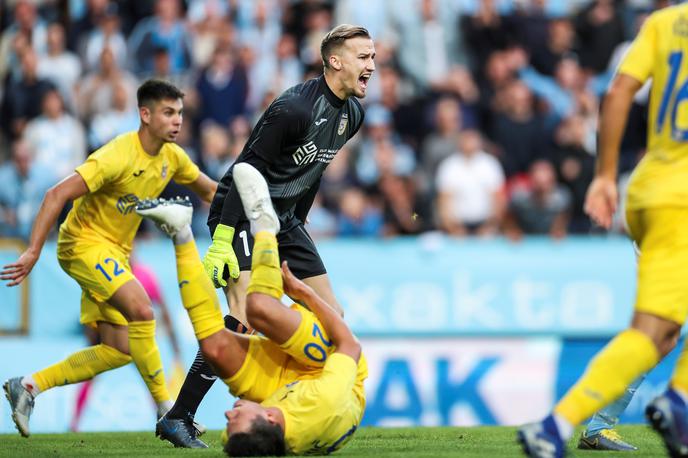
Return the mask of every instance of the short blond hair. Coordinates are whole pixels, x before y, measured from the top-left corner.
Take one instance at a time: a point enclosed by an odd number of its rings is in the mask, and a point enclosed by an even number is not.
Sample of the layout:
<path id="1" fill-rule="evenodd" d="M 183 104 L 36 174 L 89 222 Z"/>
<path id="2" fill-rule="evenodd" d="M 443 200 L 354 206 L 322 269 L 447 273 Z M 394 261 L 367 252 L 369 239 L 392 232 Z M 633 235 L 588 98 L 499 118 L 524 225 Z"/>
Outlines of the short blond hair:
<path id="1" fill-rule="evenodd" d="M 322 40 L 320 49 L 324 67 L 329 69 L 329 56 L 347 40 L 353 38 L 358 37 L 371 38 L 371 37 L 367 29 L 363 27 L 347 24 L 342 24 L 329 31 Z"/>

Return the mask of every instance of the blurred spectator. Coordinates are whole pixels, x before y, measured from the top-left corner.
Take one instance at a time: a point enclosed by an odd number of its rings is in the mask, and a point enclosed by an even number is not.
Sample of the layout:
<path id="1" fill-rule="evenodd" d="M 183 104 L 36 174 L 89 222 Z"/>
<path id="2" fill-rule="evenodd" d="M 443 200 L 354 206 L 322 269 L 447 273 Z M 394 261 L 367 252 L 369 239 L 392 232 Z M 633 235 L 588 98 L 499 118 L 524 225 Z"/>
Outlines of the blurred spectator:
<path id="1" fill-rule="evenodd" d="M 230 157 L 230 142 L 227 130 L 221 126 L 211 121 L 207 121 L 201 125 L 200 134 L 200 153 L 207 172 L 211 178 L 218 180 L 223 176 L 229 167 L 234 161 L 235 157 Z"/>
<path id="2" fill-rule="evenodd" d="M 42 103 L 42 114 L 28 123 L 23 137 L 31 147 L 34 154 L 35 163 L 51 169 L 55 179 L 52 184 L 64 178 L 71 173 L 86 158 L 86 140 L 83 126 L 77 119 L 65 112 L 64 103 L 58 90 L 52 89 L 45 93 Z"/>
<path id="3" fill-rule="evenodd" d="M 308 229 L 308 233 L 315 239 L 321 239 L 333 237 L 337 234 L 338 225 L 336 216 L 329 210 L 322 205 L 322 199 L 320 193 L 316 195 L 316 196 L 312 206 L 307 216 L 306 224 Z"/>
<path id="4" fill-rule="evenodd" d="M 439 228 L 450 235 L 461 236 L 470 234 L 481 235 L 494 235 L 501 223 L 504 207 L 502 190 L 504 183 L 504 176 L 500 164 L 495 158 L 484 151 L 480 132 L 473 130 L 465 130 L 460 136 L 457 142 L 458 151 L 440 163 L 437 174 L 437 204 Z"/>
<path id="5" fill-rule="evenodd" d="M 229 19 L 229 4 L 222 0 L 192 0 L 189 7 L 189 17 L 192 29 L 190 50 L 193 64 L 195 68 L 203 68 L 209 64 L 215 49 L 219 46 L 234 47 L 237 40 L 235 26 Z"/>
<path id="6" fill-rule="evenodd" d="M 388 110 L 392 116 L 392 125 L 398 135 L 406 142 L 416 147 L 420 144 L 425 133 L 424 111 L 426 101 L 422 98 L 412 98 L 400 74 L 391 66 L 387 65 L 378 67 L 373 79 L 379 80 L 380 92 L 379 104 Z"/>
<path id="7" fill-rule="evenodd" d="M 461 45 L 461 38 L 457 31 L 459 25 L 458 18 L 458 8 L 455 2 L 436 0 L 419 0 L 417 1 L 398 3 L 400 5 L 404 3 L 411 7 L 393 7 L 394 22 L 398 32 L 398 54 L 399 62 L 403 72 L 411 78 L 422 90 L 429 89 L 441 90 L 450 84 L 447 80 L 453 65 L 468 63 Z"/>
<path id="8" fill-rule="evenodd" d="M 38 15 L 33 0 L 17 0 L 14 5 L 13 14 L 15 19 L 11 24 L 2 34 L 0 38 L 0 81 L 4 81 L 8 71 L 18 68 L 21 60 L 21 55 L 17 55 L 14 51 L 14 44 L 15 38 L 19 35 L 24 37 L 28 42 L 28 47 L 32 48 L 41 55 L 45 53 L 47 41 L 47 30 L 45 24 Z"/>
<path id="9" fill-rule="evenodd" d="M 365 135 L 361 140 L 355 165 L 356 175 L 359 182 L 365 186 L 372 186 L 383 173 L 391 173 L 395 175 L 408 176 L 414 172 L 416 165 L 415 154 L 412 149 L 401 141 L 392 129 L 391 120 L 391 114 L 384 108 L 378 105 L 369 107 L 366 113 L 365 122 Z"/>
<path id="10" fill-rule="evenodd" d="M 112 51 L 115 62 L 119 68 L 124 68 L 127 63 L 127 46 L 126 41 L 120 29 L 120 19 L 118 13 L 118 9 L 116 3 L 110 3 L 98 17 L 94 28 L 90 29 L 87 35 L 84 35 L 85 42 L 82 47 L 86 65 L 90 71 L 98 67 L 102 52 L 106 47 Z"/>
<path id="11" fill-rule="evenodd" d="M 81 80 L 77 89 L 77 106 L 80 117 L 85 120 L 91 119 L 100 113 L 105 113 L 111 109 L 114 89 L 117 85 L 123 86 L 127 93 L 127 97 L 130 105 L 135 106 L 136 102 L 136 92 L 138 85 L 137 79 L 130 73 L 118 67 L 112 49 L 105 47 L 101 53 L 99 68 L 86 74 Z"/>
<path id="12" fill-rule="evenodd" d="M 311 69 L 320 71 L 322 67 L 322 60 L 320 52 L 320 45 L 323 38 L 330 29 L 332 22 L 331 12 L 329 6 L 316 2 L 311 2 L 304 17 L 303 23 L 305 27 L 303 36 L 300 45 L 300 57 L 306 67 Z"/>
<path id="13" fill-rule="evenodd" d="M 277 9 L 272 1 L 262 0 L 255 0 L 243 3 L 251 6 L 251 17 L 244 21 L 239 20 L 239 36 L 241 44 L 251 47 L 255 54 L 260 57 L 260 60 L 270 60 L 274 59 L 275 50 L 281 35 L 281 27 L 277 17 L 274 13 Z"/>
<path id="14" fill-rule="evenodd" d="M 523 186 L 514 190 L 511 196 L 505 221 L 504 228 L 505 235 L 513 240 L 518 240 L 525 234 L 547 234 L 556 239 L 563 238 L 566 234 L 571 200 L 569 192 L 562 186 L 557 184 L 554 166 L 546 160 L 539 160 L 530 165 L 529 178 L 529 186 Z"/>
<path id="15" fill-rule="evenodd" d="M 110 0 L 86 0 L 86 10 L 84 14 L 73 21 L 68 29 L 68 38 L 69 48 L 81 52 L 85 45 L 83 41 L 100 23 L 104 16 L 114 11 L 116 15 L 118 11 L 116 3 L 111 3 Z"/>
<path id="16" fill-rule="evenodd" d="M 551 21 L 548 26 L 548 39 L 546 43 L 532 50 L 531 61 L 532 66 L 541 74 L 549 76 L 554 76 L 556 66 L 559 61 L 567 55 L 571 54 L 575 37 L 575 32 L 572 24 L 567 18 L 560 18 Z"/>
<path id="17" fill-rule="evenodd" d="M 224 47 L 218 47 L 214 52 L 210 65 L 202 72 L 196 84 L 199 100 L 199 106 L 198 121 L 201 123 L 208 120 L 212 120 L 218 124 L 228 126 L 234 117 L 244 114 L 248 92 L 248 83 L 245 71 L 238 63 L 231 49 Z"/>
<path id="18" fill-rule="evenodd" d="M 297 55 L 297 43 L 293 36 L 286 34 L 280 37 L 274 52 L 274 58 L 259 58 L 249 69 L 250 90 L 247 104 L 248 108 L 255 111 L 264 97 L 266 92 L 270 90 L 277 93 L 281 93 L 290 87 L 300 83 L 303 79 L 303 66 Z"/>
<path id="19" fill-rule="evenodd" d="M 428 183 L 424 183 L 424 188 L 434 190 L 434 180 L 439 164 L 445 159 L 453 154 L 456 150 L 456 140 L 462 128 L 462 119 L 459 102 L 453 97 L 443 97 L 437 103 L 435 107 L 434 124 L 434 129 L 426 136 L 421 149 L 421 162 L 423 178 Z"/>
<path id="20" fill-rule="evenodd" d="M 383 227 L 383 219 L 380 210 L 374 206 L 368 197 L 359 188 L 349 188 L 342 193 L 340 200 L 340 212 L 338 220 L 338 226 L 337 235 L 341 237 L 371 237 L 380 235 Z"/>
<path id="21" fill-rule="evenodd" d="M 50 168 L 34 162 L 30 145 L 21 139 L 13 143 L 11 160 L 0 165 L 0 210 L 0 237 L 15 237 L 28 240 L 33 222 L 38 212 L 44 195 L 53 182 L 53 174 Z"/>
<path id="22" fill-rule="evenodd" d="M 78 80 L 81 75 L 81 63 L 77 55 L 71 52 L 66 50 L 65 35 L 64 27 L 58 23 L 53 23 L 48 27 L 47 38 L 47 42 L 48 50 L 47 54 L 39 59 L 38 66 L 38 73 L 41 78 L 47 79 L 57 86 L 67 106 L 71 108 L 75 107 L 75 87 Z"/>
<path id="23" fill-rule="evenodd" d="M 95 115 L 91 123 L 88 136 L 90 149 L 95 150 L 109 141 L 118 135 L 138 129 L 139 121 L 139 116 L 137 108 L 131 104 L 130 98 L 126 88 L 120 83 L 116 83 L 112 92 L 112 108 L 104 112 Z"/>
<path id="24" fill-rule="evenodd" d="M 54 87 L 49 81 L 38 77 L 37 69 L 37 56 L 33 49 L 27 47 L 21 57 L 21 78 L 17 80 L 9 79 L 4 91 L 4 96 L 0 111 L 2 122 L 2 128 L 10 140 L 20 137 L 29 121 L 40 114 L 43 99 L 45 94 Z"/>
<path id="25" fill-rule="evenodd" d="M 187 71 L 190 65 L 190 38 L 184 22 L 180 19 L 180 0 L 158 0 L 155 4 L 155 12 L 154 16 L 142 19 L 135 27 L 129 39 L 128 48 L 131 53 L 130 57 L 134 71 L 139 75 L 150 73 L 153 69 L 153 53 L 157 47 L 166 47 L 170 54 L 171 68 L 173 73 Z"/>
<path id="26" fill-rule="evenodd" d="M 351 163 L 352 159 L 352 152 L 351 145 L 348 143 L 341 148 L 325 170 L 322 176 L 318 195 L 322 196 L 322 200 L 323 206 L 329 210 L 334 211 L 338 209 L 339 198 L 344 190 L 357 185 Z"/>
<path id="27" fill-rule="evenodd" d="M 383 227 L 382 232 L 384 236 L 410 235 L 417 234 L 425 229 L 424 225 L 428 220 L 424 203 L 420 202 L 413 179 L 409 177 L 402 177 L 391 174 L 385 174 L 378 179 L 377 189 L 381 197 L 383 212 Z"/>
<path id="28" fill-rule="evenodd" d="M 556 131 L 554 149 L 551 154 L 557 168 L 560 180 L 568 189 L 572 198 L 571 209 L 570 232 L 579 233 L 587 233 L 591 226 L 589 219 L 583 210 L 586 192 L 594 173 L 594 157 L 596 152 L 595 137 L 595 128 L 588 123 L 584 117 L 579 115 L 569 117 L 560 124 Z"/>
<path id="29" fill-rule="evenodd" d="M 579 51 L 582 67 L 596 74 L 603 72 L 606 68 L 610 58 L 616 46 L 624 41 L 625 33 L 623 19 L 617 8 L 614 0 L 594 0 L 576 16 L 576 28 L 579 44 Z"/>
<path id="30" fill-rule="evenodd" d="M 488 58 L 497 51 L 505 49 L 513 40 L 513 33 L 507 20 L 499 14 L 494 0 L 482 0 L 474 14 L 461 17 L 461 28 L 464 34 L 464 38 L 473 60 L 472 64 L 477 75 L 481 75 L 485 68 Z"/>
<path id="31" fill-rule="evenodd" d="M 499 155 L 507 178 L 518 174 L 527 172 L 534 160 L 543 155 L 546 142 L 545 132 L 542 120 L 539 115 L 535 112 L 533 95 L 526 85 L 519 81 L 514 81 L 500 91 L 497 97 L 496 110 L 490 132 L 491 138 L 499 147 L 500 151 Z"/>

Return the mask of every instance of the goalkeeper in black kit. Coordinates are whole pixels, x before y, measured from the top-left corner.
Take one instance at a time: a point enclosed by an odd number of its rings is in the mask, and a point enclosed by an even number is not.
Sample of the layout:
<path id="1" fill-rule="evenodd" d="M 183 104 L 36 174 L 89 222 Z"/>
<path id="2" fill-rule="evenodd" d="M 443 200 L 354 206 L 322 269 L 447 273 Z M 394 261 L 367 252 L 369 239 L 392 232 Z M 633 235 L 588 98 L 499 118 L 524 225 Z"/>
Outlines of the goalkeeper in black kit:
<path id="1" fill-rule="evenodd" d="M 365 28 L 351 25 L 338 25 L 322 39 L 321 52 L 324 68 L 323 74 L 287 90 L 271 103 L 257 123 L 235 163 L 248 163 L 258 170 L 266 180 L 273 205 L 279 217 L 281 229 L 277 235 L 280 260 L 287 261 L 293 274 L 309 286 L 342 316 L 343 311 L 334 295 L 326 269 L 313 241 L 303 226 L 318 189 L 323 171 L 347 141 L 356 134 L 363 122 L 364 111 L 357 99 L 365 97 L 369 79 L 375 70 L 375 51 L 372 39 Z M 245 314 L 246 290 L 250 275 L 253 237 L 232 177 L 233 164 L 221 180 L 211 205 L 208 224 L 213 241 L 203 260 L 204 269 L 216 288 L 223 287 L 230 307 L 231 315 L 224 318 L 226 326 L 232 330 L 251 329 Z M 192 423 L 198 406 L 216 378 L 199 351 L 174 406 L 157 424 L 156 434 L 180 447 L 205 447 Z"/>

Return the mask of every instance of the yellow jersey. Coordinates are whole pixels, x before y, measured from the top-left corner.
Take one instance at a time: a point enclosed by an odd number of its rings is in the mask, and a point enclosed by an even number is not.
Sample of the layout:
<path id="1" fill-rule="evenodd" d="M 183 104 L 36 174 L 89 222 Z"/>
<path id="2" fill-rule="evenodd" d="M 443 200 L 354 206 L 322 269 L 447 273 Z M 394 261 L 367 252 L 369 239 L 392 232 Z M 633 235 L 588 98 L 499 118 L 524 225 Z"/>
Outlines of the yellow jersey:
<path id="1" fill-rule="evenodd" d="M 179 184 L 190 184 L 198 178 L 200 171 L 180 146 L 174 143 L 165 143 L 157 155 L 153 156 L 146 153 L 141 144 L 138 133 L 134 131 L 117 137 L 89 156 L 85 162 L 76 168 L 76 172 L 83 178 L 88 188 L 88 193 L 76 200 L 65 221 L 60 228 L 58 241 L 62 249 L 68 249 L 70 244 L 85 241 L 98 243 L 105 241 L 117 245 L 127 254 L 131 251 L 132 242 L 142 219 L 134 210 L 136 203 L 141 199 L 158 197 L 172 178 Z"/>
<path id="2" fill-rule="evenodd" d="M 617 73 L 628 75 L 641 82 L 652 79 L 652 86 L 649 110 L 647 152 L 634 172 L 629 184 L 626 207 L 632 209 L 655 207 L 682 207 L 688 205 L 688 3 L 658 10 L 648 18 L 618 68 Z"/>
<path id="3" fill-rule="evenodd" d="M 365 397 L 363 383 L 368 374 L 367 364 L 362 353 L 358 364 L 350 357 L 339 352 L 329 355 L 320 375 L 313 379 L 312 374 L 281 387 L 260 404 L 266 407 L 278 407 L 285 416 L 285 441 L 290 454 L 301 455 L 315 455 L 328 454 L 339 449 L 349 441 L 360 424 L 365 408 Z"/>

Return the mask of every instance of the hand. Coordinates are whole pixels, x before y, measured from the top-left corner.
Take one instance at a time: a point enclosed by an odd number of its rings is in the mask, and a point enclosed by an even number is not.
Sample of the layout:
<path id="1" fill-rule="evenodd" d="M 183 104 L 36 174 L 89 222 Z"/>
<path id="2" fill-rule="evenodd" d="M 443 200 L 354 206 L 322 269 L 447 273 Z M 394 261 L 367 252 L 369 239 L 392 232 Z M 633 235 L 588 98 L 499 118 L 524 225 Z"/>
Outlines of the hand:
<path id="1" fill-rule="evenodd" d="M 608 230 L 611 226 L 613 216 L 617 209 L 618 197 L 617 185 L 615 180 L 611 178 L 602 176 L 598 176 L 593 180 L 588 189 L 586 196 L 584 208 L 585 213 L 598 225 Z"/>
<path id="2" fill-rule="evenodd" d="M 302 302 L 312 291 L 312 289 L 302 281 L 295 277 L 289 268 L 287 261 L 282 261 L 282 274 L 284 291 L 293 301 Z"/>
<path id="3" fill-rule="evenodd" d="M 31 271 L 38 259 L 39 255 L 31 250 L 28 250 L 23 253 L 15 263 L 9 264 L 4 266 L 2 272 L 0 272 L 0 280 L 11 281 L 7 285 L 8 287 L 19 285 L 23 280 Z"/>
<path id="4" fill-rule="evenodd" d="M 232 247 L 232 241 L 234 233 L 234 228 L 219 224 L 215 230 L 213 237 L 213 241 L 206 254 L 203 260 L 204 269 L 216 288 L 224 287 L 228 285 L 223 276 L 224 269 L 227 265 L 230 277 L 234 279 L 238 278 L 240 273 L 239 268 L 238 261 Z"/>

